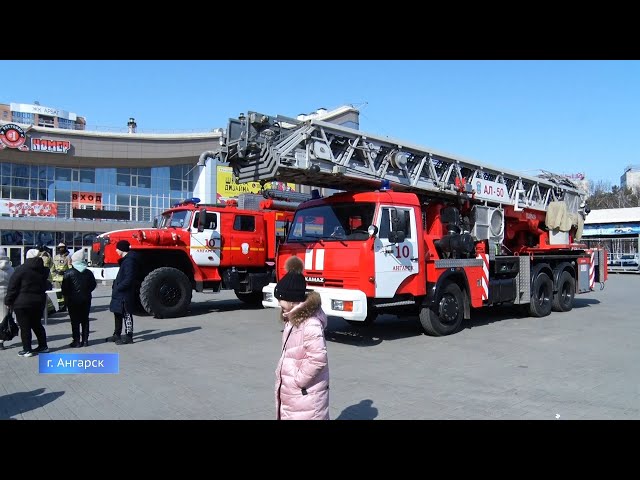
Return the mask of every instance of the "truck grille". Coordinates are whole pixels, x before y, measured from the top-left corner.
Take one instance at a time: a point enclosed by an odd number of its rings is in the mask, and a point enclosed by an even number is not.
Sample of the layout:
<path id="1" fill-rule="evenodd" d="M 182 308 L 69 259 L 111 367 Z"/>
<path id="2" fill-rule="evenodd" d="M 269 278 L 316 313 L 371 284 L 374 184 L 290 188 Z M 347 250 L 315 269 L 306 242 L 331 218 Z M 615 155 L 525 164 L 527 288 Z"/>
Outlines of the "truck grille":
<path id="1" fill-rule="evenodd" d="M 314 271 L 308 270 L 304 275 L 308 278 L 324 278 L 324 283 L 318 282 L 308 281 L 307 283 L 309 287 L 318 286 L 334 288 L 343 288 L 344 280 L 339 278 L 331 278 L 325 277 L 321 271 Z"/>

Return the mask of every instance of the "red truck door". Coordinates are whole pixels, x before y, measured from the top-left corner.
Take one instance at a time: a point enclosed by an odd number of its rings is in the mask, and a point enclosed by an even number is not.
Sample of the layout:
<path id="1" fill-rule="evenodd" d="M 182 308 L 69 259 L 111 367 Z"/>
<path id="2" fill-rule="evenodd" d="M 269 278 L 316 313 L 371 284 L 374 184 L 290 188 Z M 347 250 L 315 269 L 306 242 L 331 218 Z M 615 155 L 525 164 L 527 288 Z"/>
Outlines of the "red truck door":
<path id="1" fill-rule="evenodd" d="M 256 266 L 261 267 L 265 265 L 266 255 L 266 234 L 262 215 L 246 212 L 241 213 L 234 213 L 232 227 L 229 231 L 229 242 L 223 242 L 223 262 L 228 265 L 239 266 Z"/>
<path id="2" fill-rule="evenodd" d="M 418 258 L 417 225 L 414 209 L 407 207 L 382 206 L 377 221 L 379 232 L 374 248 L 376 283 L 376 298 L 389 298 L 395 295 L 400 285 L 407 277 L 417 274 L 419 269 Z M 396 211 L 399 224 L 397 227 L 405 232 L 405 240 L 400 243 L 391 243 L 388 238 L 391 230 L 391 209 Z"/>
<path id="3" fill-rule="evenodd" d="M 200 266 L 220 266 L 220 229 L 218 213 L 214 212 L 206 212 L 206 216 L 203 222 L 204 227 L 204 231 L 198 233 L 198 228 L 200 212 L 196 212 L 191 226 L 190 253 L 195 263 Z"/>

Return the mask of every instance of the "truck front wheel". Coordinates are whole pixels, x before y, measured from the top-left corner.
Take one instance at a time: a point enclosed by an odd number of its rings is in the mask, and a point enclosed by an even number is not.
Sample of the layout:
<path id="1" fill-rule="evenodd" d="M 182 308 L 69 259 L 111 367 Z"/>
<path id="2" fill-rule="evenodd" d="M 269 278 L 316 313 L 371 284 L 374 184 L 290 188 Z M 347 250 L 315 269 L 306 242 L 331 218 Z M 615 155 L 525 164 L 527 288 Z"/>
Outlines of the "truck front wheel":
<path id="1" fill-rule="evenodd" d="M 191 284 L 187 276 L 180 270 L 170 267 L 161 267 L 149 273 L 143 281 L 140 290 L 140 300 L 145 310 L 150 314 L 157 318 L 168 318 L 184 316 L 191 301 L 192 295 L 192 289 Z"/>
<path id="2" fill-rule="evenodd" d="M 432 336 L 443 336 L 455 333 L 460 329 L 464 316 L 464 304 L 462 292 L 457 284 L 453 283 L 448 283 L 442 290 L 439 296 L 438 302 L 432 306 L 423 306 L 419 315 L 420 322 L 426 334 Z"/>
<path id="3" fill-rule="evenodd" d="M 245 293 L 247 292 L 241 292 L 236 289 L 234 292 L 237 298 L 247 304 L 251 306 L 257 307 L 262 305 L 263 296 L 261 291 L 255 292 Z"/>

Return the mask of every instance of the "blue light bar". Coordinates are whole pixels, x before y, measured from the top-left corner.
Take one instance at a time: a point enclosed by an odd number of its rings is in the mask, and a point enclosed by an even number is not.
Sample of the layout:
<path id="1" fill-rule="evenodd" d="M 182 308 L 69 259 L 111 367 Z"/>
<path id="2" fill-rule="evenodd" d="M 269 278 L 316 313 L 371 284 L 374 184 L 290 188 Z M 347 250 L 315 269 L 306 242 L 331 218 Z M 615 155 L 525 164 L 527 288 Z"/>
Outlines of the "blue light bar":
<path id="1" fill-rule="evenodd" d="M 197 197 L 191 197 L 173 205 L 174 208 L 182 205 L 193 204 L 197 204 L 201 202 L 201 199 Z"/>
<path id="2" fill-rule="evenodd" d="M 386 180 L 381 180 L 381 185 L 379 190 L 382 191 L 389 191 L 391 190 L 390 181 L 385 179 Z"/>

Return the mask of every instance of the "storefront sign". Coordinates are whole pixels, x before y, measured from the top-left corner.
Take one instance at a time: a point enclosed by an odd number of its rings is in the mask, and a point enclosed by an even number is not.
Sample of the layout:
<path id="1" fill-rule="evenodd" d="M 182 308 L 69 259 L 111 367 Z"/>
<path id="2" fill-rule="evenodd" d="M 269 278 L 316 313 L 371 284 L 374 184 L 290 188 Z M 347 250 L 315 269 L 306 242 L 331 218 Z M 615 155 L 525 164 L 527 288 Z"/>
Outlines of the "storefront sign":
<path id="1" fill-rule="evenodd" d="M 31 138 L 31 150 L 36 152 L 57 153 L 66 154 L 71 147 L 71 143 L 69 141 L 59 140 L 55 140 L 35 138 Z"/>
<path id="2" fill-rule="evenodd" d="M 72 208 L 79 209 L 102 209 L 102 198 L 101 193 L 87 192 L 74 191 L 71 198 Z"/>
<path id="3" fill-rule="evenodd" d="M 627 223 L 625 224 L 598 224 L 584 225 L 583 233 L 583 237 L 602 235 L 635 235 L 640 234 L 640 223 Z"/>
<path id="4" fill-rule="evenodd" d="M 17 149 L 21 151 L 29 151 L 29 147 L 25 145 L 26 137 L 25 131 L 18 125 L 10 123 L 0 126 L 0 150 L 8 147 L 9 148 Z"/>
<path id="5" fill-rule="evenodd" d="M 57 205 L 55 202 L 37 201 L 3 200 L 0 203 L 0 214 L 8 214 L 12 216 L 24 216 L 47 217 L 57 217 Z"/>

